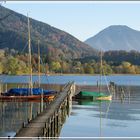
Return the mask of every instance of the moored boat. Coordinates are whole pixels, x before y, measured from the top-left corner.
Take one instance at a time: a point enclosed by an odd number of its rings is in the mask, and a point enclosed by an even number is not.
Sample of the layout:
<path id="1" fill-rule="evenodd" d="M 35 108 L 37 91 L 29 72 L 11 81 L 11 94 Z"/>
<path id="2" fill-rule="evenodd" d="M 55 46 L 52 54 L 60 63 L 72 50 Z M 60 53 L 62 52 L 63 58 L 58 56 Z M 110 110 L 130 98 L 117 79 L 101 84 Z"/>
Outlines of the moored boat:
<path id="1" fill-rule="evenodd" d="M 0 99 L 6 100 L 10 99 L 8 100 L 12 99 L 10 100 L 14 99 L 29 100 L 34 100 L 41 99 L 42 97 L 47 100 L 51 100 L 54 99 L 54 98 L 57 93 L 57 91 L 51 90 L 46 90 L 39 88 L 31 88 L 33 89 L 25 88 L 13 88 L 11 89 L 7 92 L 6 93 L 2 93 L 2 96 L 0 96 Z M 30 90 L 32 90 L 32 95 L 30 94 Z"/>
<path id="2" fill-rule="evenodd" d="M 98 92 L 92 91 L 81 91 L 77 96 L 76 94 L 76 98 L 85 99 L 100 100 L 112 100 L 112 95 L 110 94 L 105 93 L 101 91 L 102 86 L 101 88 L 101 86 L 103 70 L 102 65 L 102 52 L 101 50 L 100 61 L 100 80 L 99 91 Z"/>
<path id="3" fill-rule="evenodd" d="M 28 59 L 29 63 L 29 69 L 30 73 L 29 78 L 29 87 L 27 88 L 11 88 L 8 92 L 4 93 L 1 94 L 0 99 L 27 99 L 27 100 L 32 99 L 54 99 L 56 93 L 58 93 L 57 91 L 53 90 L 46 90 L 41 88 L 40 85 L 40 56 L 39 41 L 38 44 L 38 73 L 39 77 L 38 84 L 38 88 L 34 88 L 33 86 L 32 75 L 32 66 L 31 61 L 32 63 L 31 52 L 31 46 L 30 31 L 30 27 L 29 16 L 28 18 L 28 49 L 29 55 Z"/>
<path id="4" fill-rule="evenodd" d="M 112 100 L 112 96 L 110 95 L 105 94 L 107 93 L 99 92 L 85 91 L 81 91 L 80 93 L 76 95 L 76 98 L 81 99 L 86 99 L 99 100 Z"/>

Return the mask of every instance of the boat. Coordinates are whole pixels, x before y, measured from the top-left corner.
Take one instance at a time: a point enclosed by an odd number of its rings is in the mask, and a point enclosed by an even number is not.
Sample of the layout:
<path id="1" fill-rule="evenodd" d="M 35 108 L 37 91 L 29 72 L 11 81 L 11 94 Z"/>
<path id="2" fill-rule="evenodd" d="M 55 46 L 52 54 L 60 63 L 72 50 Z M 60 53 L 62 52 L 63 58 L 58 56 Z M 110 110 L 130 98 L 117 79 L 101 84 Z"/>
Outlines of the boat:
<path id="1" fill-rule="evenodd" d="M 98 100 L 112 100 L 112 95 L 107 95 L 106 93 L 100 92 L 86 91 L 80 91 L 80 93 L 76 95 L 76 98 L 79 99 L 85 99 Z"/>
<path id="2" fill-rule="evenodd" d="M 101 91 L 101 81 L 102 77 L 101 79 L 102 75 L 102 72 L 103 74 L 102 69 L 102 52 L 101 50 L 101 54 L 100 58 L 101 56 L 100 61 L 101 59 L 100 66 L 100 80 L 99 91 L 98 92 L 92 91 L 80 91 L 79 94 L 76 95 L 76 98 L 81 99 L 85 99 L 100 100 L 112 100 L 112 95 L 110 94 L 105 93 Z"/>
<path id="3" fill-rule="evenodd" d="M 30 72 L 29 83 L 29 87 L 27 88 L 13 88 L 9 89 L 6 93 L 1 93 L 0 99 L 14 99 L 33 100 L 40 99 L 44 98 L 42 99 L 47 99 L 51 100 L 54 99 L 54 98 L 57 93 L 57 91 L 53 90 L 46 90 L 41 88 L 40 85 L 40 56 L 39 41 L 38 42 L 38 77 L 39 75 L 38 84 L 38 88 L 34 88 L 32 82 L 32 74 L 31 57 L 31 46 L 30 31 L 30 27 L 29 16 L 28 19 L 28 44 L 29 60 L 29 66 Z"/>
<path id="4" fill-rule="evenodd" d="M 32 88 L 32 94 L 33 95 L 30 95 L 30 91 L 31 89 L 27 88 L 11 88 L 11 89 L 7 91 L 9 92 L 3 93 L 1 94 L 4 95 L 0 97 L 0 99 L 11 99 L 9 98 L 16 99 L 21 99 L 19 98 L 24 99 L 40 99 L 41 97 L 41 93 L 43 96 L 43 98 L 47 98 L 51 99 L 52 98 L 53 100 L 54 95 L 57 94 L 57 91 L 51 90 L 46 90 L 39 88 Z"/>

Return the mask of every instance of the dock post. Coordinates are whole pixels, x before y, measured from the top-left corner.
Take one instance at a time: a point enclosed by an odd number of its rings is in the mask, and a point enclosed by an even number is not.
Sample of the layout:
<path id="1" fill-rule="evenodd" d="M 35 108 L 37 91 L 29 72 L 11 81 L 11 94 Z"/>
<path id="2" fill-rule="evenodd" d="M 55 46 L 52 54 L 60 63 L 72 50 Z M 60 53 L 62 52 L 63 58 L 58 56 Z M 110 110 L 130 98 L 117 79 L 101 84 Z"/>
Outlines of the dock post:
<path id="1" fill-rule="evenodd" d="M 40 107 L 40 112 L 43 112 L 43 88 L 41 94 Z"/>
<path id="2" fill-rule="evenodd" d="M 0 96 L 2 92 L 2 82 L 0 80 Z"/>
<path id="3" fill-rule="evenodd" d="M 57 135 L 57 115 L 58 115 L 56 111 L 55 113 L 55 138 Z"/>
<path id="4" fill-rule="evenodd" d="M 56 125 L 57 129 L 57 135 L 59 131 L 59 123 L 60 125 L 59 121 L 60 115 L 59 116 L 60 113 L 58 109 L 57 114 L 57 127 Z"/>
<path id="5" fill-rule="evenodd" d="M 51 117 L 51 138 L 53 135 L 53 121 Z"/>
<path id="6" fill-rule="evenodd" d="M 130 103 L 130 96 L 131 98 L 130 93 L 131 95 L 130 88 L 128 92 L 129 92 L 129 96 L 128 94 L 129 98 L 128 96 L 129 100 L 129 105 Z"/>
<path id="7" fill-rule="evenodd" d="M 7 91 L 7 83 L 5 83 L 5 94 Z"/>
<path id="8" fill-rule="evenodd" d="M 49 124 L 48 131 L 48 137 L 51 137 L 51 118 L 48 119 Z"/>

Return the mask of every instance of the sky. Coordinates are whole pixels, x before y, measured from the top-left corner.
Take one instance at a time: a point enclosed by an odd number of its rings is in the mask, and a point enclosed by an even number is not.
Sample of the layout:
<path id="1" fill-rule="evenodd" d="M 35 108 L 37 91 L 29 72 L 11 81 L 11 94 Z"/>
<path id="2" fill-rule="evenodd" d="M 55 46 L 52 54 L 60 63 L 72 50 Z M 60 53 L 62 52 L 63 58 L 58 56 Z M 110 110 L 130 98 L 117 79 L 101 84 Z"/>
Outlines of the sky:
<path id="1" fill-rule="evenodd" d="M 126 25 L 134 29 L 139 30 L 140 30 L 140 2 L 132 2 L 134 1 L 128 2 L 102 2 L 104 1 L 96 2 L 89 2 L 85 1 L 81 2 L 79 1 L 75 2 L 61 1 L 54 2 L 48 1 L 50 2 L 32 1 L 29 2 L 25 1 L 20 2 L 18 1 L 8 1 L 5 3 L 3 3 L 3 6 L 25 15 L 27 15 L 28 12 L 30 17 L 48 24 L 52 26 L 67 32 L 79 39 L 79 40 L 84 41 L 90 37 L 92 37 L 105 28 L 111 25 Z"/>

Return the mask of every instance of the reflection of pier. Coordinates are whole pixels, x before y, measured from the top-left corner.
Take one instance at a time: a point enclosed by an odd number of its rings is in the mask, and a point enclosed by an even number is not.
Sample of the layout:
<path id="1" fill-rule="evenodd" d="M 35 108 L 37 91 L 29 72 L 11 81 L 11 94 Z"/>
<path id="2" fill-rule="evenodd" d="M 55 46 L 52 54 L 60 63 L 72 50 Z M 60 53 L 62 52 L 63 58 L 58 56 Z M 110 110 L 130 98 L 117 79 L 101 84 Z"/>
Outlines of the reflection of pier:
<path id="1" fill-rule="evenodd" d="M 24 124 L 22 129 L 20 129 L 18 133 L 17 132 L 16 137 L 37 137 L 42 136 L 51 137 L 55 137 L 59 136 L 59 135 L 62 125 L 65 121 L 67 115 L 69 115 L 69 113 L 71 102 L 72 95 L 75 93 L 75 87 L 74 83 L 68 83 L 66 86 L 65 85 L 59 95 L 49 104 L 47 106 L 43 112 L 39 114 L 27 124 Z"/>

